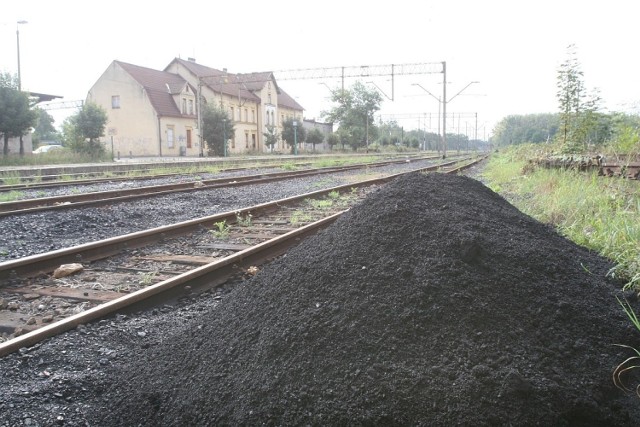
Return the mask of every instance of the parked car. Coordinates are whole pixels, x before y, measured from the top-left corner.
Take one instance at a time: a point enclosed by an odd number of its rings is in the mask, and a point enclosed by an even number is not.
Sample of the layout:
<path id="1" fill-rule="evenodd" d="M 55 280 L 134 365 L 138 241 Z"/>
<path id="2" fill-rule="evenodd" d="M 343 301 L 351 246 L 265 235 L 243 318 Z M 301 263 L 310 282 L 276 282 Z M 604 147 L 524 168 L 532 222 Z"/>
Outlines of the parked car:
<path id="1" fill-rule="evenodd" d="M 37 149 L 33 151 L 33 154 L 37 154 L 46 153 L 55 150 L 61 149 L 64 147 L 61 145 L 44 145 L 37 148 Z"/>

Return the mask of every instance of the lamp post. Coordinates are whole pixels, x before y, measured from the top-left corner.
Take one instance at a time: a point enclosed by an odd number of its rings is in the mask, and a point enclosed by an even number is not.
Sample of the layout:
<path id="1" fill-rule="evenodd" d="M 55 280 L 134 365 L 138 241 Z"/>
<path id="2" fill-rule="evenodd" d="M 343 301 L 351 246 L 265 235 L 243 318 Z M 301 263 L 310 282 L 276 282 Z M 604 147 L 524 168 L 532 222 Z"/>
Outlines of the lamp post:
<path id="1" fill-rule="evenodd" d="M 21 21 L 17 21 L 16 31 L 17 43 L 17 58 L 18 80 L 18 90 L 21 91 L 21 76 L 20 55 L 20 48 L 19 29 L 19 25 L 29 23 L 25 20 L 19 20 Z"/>
<path id="2" fill-rule="evenodd" d="M 297 130 L 298 122 L 295 120 L 293 120 L 292 124 L 294 131 L 294 155 L 297 155 Z"/>

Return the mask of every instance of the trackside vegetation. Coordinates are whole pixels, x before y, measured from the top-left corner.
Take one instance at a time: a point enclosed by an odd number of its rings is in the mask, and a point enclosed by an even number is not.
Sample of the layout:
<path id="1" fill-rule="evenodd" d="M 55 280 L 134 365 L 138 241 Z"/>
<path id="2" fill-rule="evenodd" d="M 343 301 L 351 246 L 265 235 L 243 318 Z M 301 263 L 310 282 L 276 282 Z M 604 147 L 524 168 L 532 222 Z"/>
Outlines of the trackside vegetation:
<path id="1" fill-rule="evenodd" d="M 592 173 L 569 170 L 545 169 L 535 167 L 527 160 L 540 156 L 543 149 L 540 145 L 531 144 L 510 147 L 492 155 L 483 173 L 483 178 L 488 186 L 503 196 L 525 213 L 543 222 L 555 226 L 559 232 L 576 243 L 596 251 L 615 262 L 616 266 L 609 274 L 626 282 L 625 288 L 640 291 L 640 185 L 637 181 L 617 177 L 605 178 Z"/>

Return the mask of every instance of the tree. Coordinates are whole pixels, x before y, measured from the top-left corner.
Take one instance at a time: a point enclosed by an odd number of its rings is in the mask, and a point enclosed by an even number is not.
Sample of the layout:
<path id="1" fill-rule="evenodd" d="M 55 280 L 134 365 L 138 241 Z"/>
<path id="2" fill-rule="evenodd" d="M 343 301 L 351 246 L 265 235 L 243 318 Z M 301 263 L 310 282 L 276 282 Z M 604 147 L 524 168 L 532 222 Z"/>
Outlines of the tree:
<path id="1" fill-rule="evenodd" d="M 332 133 L 327 136 L 327 143 L 332 151 L 334 149 L 332 148 L 340 142 L 340 140 L 338 134 Z"/>
<path id="2" fill-rule="evenodd" d="M 559 104 L 560 131 L 558 135 L 559 141 L 566 152 L 577 151 L 589 143 L 589 137 L 597 125 L 598 121 L 597 114 L 601 100 L 597 91 L 588 94 L 583 81 L 583 74 L 577 56 L 575 44 L 567 47 L 568 58 L 561 65 L 557 77 L 557 97 Z"/>
<path id="3" fill-rule="evenodd" d="M 0 73 L 0 132 L 3 136 L 3 156 L 8 156 L 9 152 L 9 139 L 15 137 L 21 137 L 27 133 L 29 129 L 36 124 L 36 113 L 30 109 L 29 98 L 27 94 L 18 90 L 17 79 L 12 76 L 8 73 Z M 24 155 L 24 150 L 21 139 L 20 154 Z"/>
<path id="4" fill-rule="evenodd" d="M 291 148 L 291 152 L 294 153 L 294 142 L 298 142 L 296 143 L 299 144 L 305 141 L 306 137 L 306 130 L 301 125 L 300 121 L 295 119 L 291 118 L 284 121 L 282 125 L 283 128 L 281 137 Z M 293 121 L 296 120 L 297 124 L 294 131 Z"/>
<path id="5" fill-rule="evenodd" d="M 56 141 L 60 139 L 58 133 L 53 125 L 54 121 L 53 117 L 44 110 L 40 108 L 34 108 L 37 115 L 37 122 L 35 126 L 35 130 L 32 136 L 32 140 L 35 148 L 43 141 L 52 140 Z"/>
<path id="6" fill-rule="evenodd" d="M 266 126 L 267 132 L 262 133 L 264 134 L 265 140 L 265 144 L 268 148 L 269 146 L 269 151 L 273 151 L 273 146 L 276 145 L 280 138 L 280 134 L 277 131 L 277 127 L 274 125 L 268 125 Z"/>
<path id="7" fill-rule="evenodd" d="M 228 116 L 226 111 L 219 107 L 206 104 L 203 109 L 202 114 L 203 137 L 205 141 L 205 145 L 207 152 L 206 156 L 224 156 L 226 152 L 226 145 L 231 136 L 236 132 L 232 122 Z"/>
<path id="8" fill-rule="evenodd" d="M 332 109 L 327 112 L 323 112 L 323 116 L 327 121 L 339 124 L 339 128 L 342 129 L 341 135 L 350 146 L 355 150 L 359 147 L 366 145 L 369 141 L 374 129 L 373 114 L 381 108 L 382 96 L 374 89 L 369 89 L 358 80 L 350 89 L 332 91 L 331 101 L 336 104 Z"/>
<path id="9" fill-rule="evenodd" d="M 493 143 L 500 146 L 504 146 L 513 144 L 536 143 L 544 143 L 549 142 L 555 138 L 559 127 L 559 114 L 546 113 L 546 114 L 513 115 L 505 117 L 495 125 L 492 139 Z"/>
<path id="10" fill-rule="evenodd" d="M 93 159 L 99 157 L 105 153 L 105 149 L 99 138 L 104 136 L 107 119 L 107 112 L 101 107 L 92 103 L 85 103 L 78 113 L 66 119 L 63 125 L 64 143 L 74 151 L 90 155 Z"/>
<path id="11" fill-rule="evenodd" d="M 324 140 L 324 135 L 319 129 L 315 128 L 308 132 L 308 134 L 306 138 L 306 142 L 312 144 L 313 148 L 314 152 L 316 148 L 316 144 L 321 144 Z"/>

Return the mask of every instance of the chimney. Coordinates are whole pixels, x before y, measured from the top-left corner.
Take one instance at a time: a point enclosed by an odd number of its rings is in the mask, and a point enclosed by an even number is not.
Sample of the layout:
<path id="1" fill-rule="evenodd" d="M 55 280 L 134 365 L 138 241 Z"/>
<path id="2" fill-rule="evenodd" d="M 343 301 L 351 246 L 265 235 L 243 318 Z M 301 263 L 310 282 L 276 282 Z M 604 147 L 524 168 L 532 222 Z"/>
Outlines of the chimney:
<path id="1" fill-rule="evenodd" d="M 227 73 L 227 68 L 223 68 L 222 72 L 223 71 L 225 73 Z"/>
<path id="2" fill-rule="evenodd" d="M 189 57 L 187 58 L 189 62 L 191 62 L 195 63 L 196 61 L 196 59 L 192 57 Z"/>

